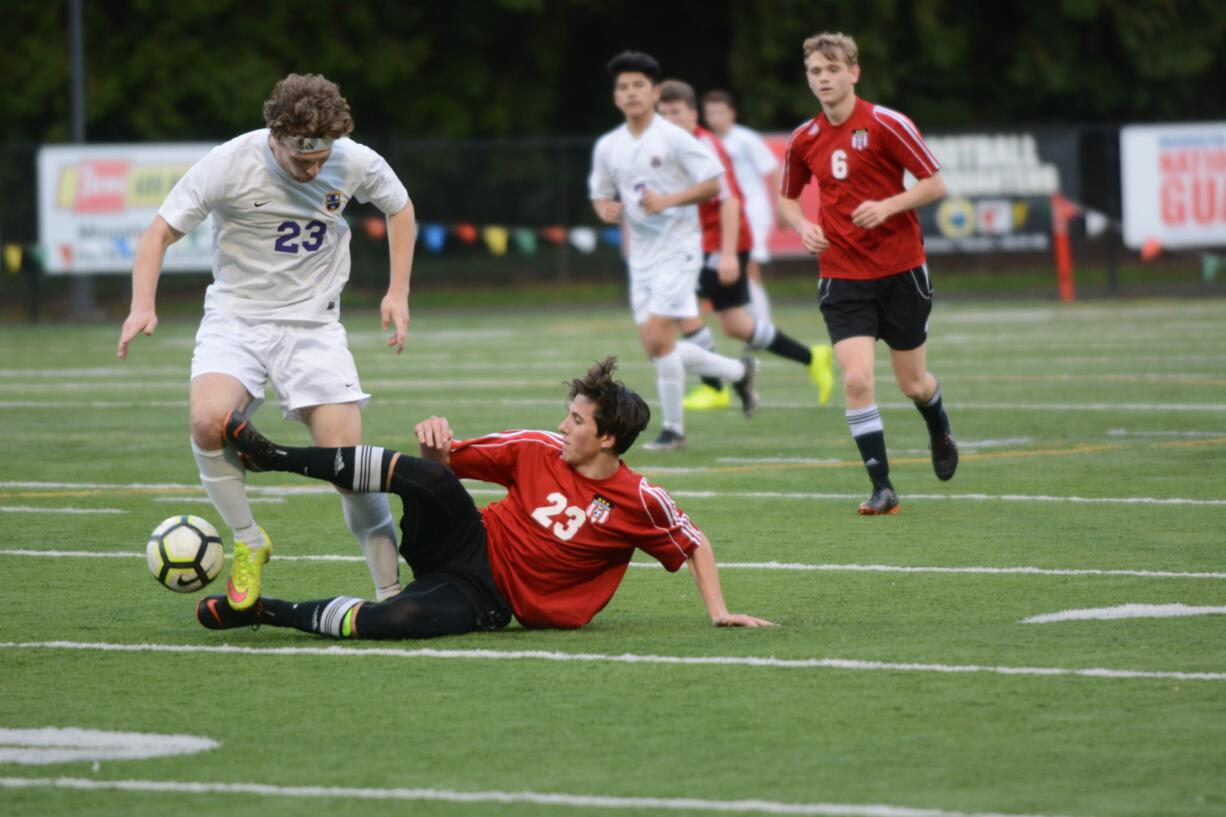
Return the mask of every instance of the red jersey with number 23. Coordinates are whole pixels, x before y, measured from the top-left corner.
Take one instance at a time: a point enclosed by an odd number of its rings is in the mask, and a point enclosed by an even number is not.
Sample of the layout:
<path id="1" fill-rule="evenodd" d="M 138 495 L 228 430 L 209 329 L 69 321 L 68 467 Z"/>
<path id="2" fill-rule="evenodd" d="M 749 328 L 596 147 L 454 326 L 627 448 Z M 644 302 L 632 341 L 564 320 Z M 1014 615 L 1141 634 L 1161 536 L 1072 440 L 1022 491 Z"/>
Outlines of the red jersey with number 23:
<path id="1" fill-rule="evenodd" d="M 879 201 L 904 192 L 904 170 L 921 180 L 939 172 L 941 166 L 910 119 L 898 112 L 857 98 L 850 117 L 836 126 L 830 123 L 824 112 L 795 130 L 788 143 L 781 192 L 784 197 L 795 199 L 812 178 L 818 181 L 820 206 L 818 222 L 831 245 L 819 255 L 821 278 L 877 279 L 909 270 L 925 263 L 922 233 L 914 210 L 896 214 L 874 229 L 865 229 L 852 224 L 852 213 L 864 201 Z"/>
<path id="2" fill-rule="evenodd" d="M 653 485 L 623 463 L 613 475 L 600 481 L 586 478 L 561 459 L 562 437 L 546 431 L 515 430 L 453 443 L 450 464 L 456 476 L 505 485 L 508 496 L 481 509 L 487 535 L 487 549 L 496 586 L 524 627 L 576 628 L 585 624 L 607 604 L 622 579 L 636 548 L 645 551 L 671 571 L 679 570 L 703 536 L 663 489 Z"/>

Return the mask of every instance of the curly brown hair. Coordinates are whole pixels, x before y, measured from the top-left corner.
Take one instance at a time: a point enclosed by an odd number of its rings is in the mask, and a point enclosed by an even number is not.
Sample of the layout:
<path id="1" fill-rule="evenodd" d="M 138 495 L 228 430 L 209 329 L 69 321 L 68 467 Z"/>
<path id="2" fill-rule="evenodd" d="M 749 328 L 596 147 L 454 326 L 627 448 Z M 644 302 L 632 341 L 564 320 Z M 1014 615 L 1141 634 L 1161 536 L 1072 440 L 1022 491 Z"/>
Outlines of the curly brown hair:
<path id="1" fill-rule="evenodd" d="M 349 105 L 336 84 L 319 74 L 289 74 L 275 85 L 263 108 L 265 121 L 275 138 L 280 139 L 287 136 L 339 138 L 348 135 L 354 127 Z"/>
<path id="2" fill-rule="evenodd" d="M 636 393 L 612 377 L 617 365 L 617 357 L 611 356 L 590 367 L 585 376 L 570 381 L 570 400 L 582 394 L 595 404 L 594 417 L 598 435 L 612 433 L 615 438 L 615 452 L 620 455 L 629 449 L 640 433 L 650 422 L 651 412 L 645 401 Z"/>

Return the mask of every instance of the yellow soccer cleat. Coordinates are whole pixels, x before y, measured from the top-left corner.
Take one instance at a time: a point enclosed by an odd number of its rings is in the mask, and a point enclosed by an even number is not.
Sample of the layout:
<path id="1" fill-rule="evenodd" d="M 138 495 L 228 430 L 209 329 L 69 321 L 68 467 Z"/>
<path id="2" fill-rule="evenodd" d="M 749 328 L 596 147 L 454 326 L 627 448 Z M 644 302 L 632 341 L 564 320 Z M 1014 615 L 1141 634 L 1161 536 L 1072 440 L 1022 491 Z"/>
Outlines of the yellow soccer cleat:
<path id="1" fill-rule="evenodd" d="M 725 384 L 719 391 L 706 384 L 702 384 L 689 393 L 683 400 L 683 406 L 685 410 L 697 411 L 712 410 L 728 408 L 731 404 L 731 389 Z"/>
<path id="2" fill-rule="evenodd" d="M 261 595 L 261 567 L 269 561 L 271 553 L 271 544 L 266 532 L 261 528 L 266 543 L 253 552 L 247 544 L 236 541 L 234 547 L 234 558 L 230 576 L 227 583 L 227 601 L 232 610 L 241 611 L 250 608 L 258 601 Z"/>
<path id="3" fill-rule="evenodd" d="M 810 347 L 812 358 L 808 368 L 811 380 L 818 387 L 820 405 L 827 405 L 831 397 L 835 380 L 832 347 L 827 344 L 820 344 Z"/>

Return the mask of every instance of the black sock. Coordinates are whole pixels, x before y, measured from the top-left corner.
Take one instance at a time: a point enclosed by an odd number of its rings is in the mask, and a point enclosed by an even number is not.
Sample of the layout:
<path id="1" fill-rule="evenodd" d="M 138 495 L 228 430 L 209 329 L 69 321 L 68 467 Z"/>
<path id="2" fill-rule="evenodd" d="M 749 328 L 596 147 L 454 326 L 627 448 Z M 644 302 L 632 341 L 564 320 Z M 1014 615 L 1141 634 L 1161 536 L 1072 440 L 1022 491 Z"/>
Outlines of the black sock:
<path id="1" fill-rule="evenodd" d="M 812 361 L 812 355 L 811 350 L 786 334 L 781 330 L 777 330 L 774 340 L 768 345 L 767 350 L 778 356 L 801 363 L 806 366 L 810 365 Z"/>
<path id="2" fill-rule="evenodd" d="M 704 376 L 700 378 L 702 383 L 716 391 L 721 391 L 723 387 L 723 383 L 719 378 Z"/>
<path id="3" fill-rule="evenodd" d="M 270 598 L 262 598 L 259 603 L 262 609 L 260 623 L 272 626 L 292 628 L 305 632 L 338 637 L 351 637 L 354 633 L 352 619 L 356 613 L 355 609 L 364 601 L 353 597 L 336 597 L 328 599 L 296 603 Z"/>
<path id="4" fill-rule="evenodd" d="M 939 383 L 933 395 L 927 402 L 923 403 L 917 401 L 915 405 L 925 420 L 931 437 L 939 437 L 950 432 L 949 419 L 943 407 Z"/>
<path id="5" fill-rule="evenodd" d="M 287 471 L 330 482 L 345 489 L 363 492 L 378 492 L 384 490 L 389 466 L 395 451 L 374 446 L 359 446 L 338 448 L 324 447 L 279 448 L 276 462 L 260 462 L 273 470 Z"/>
<path id="6" fill-rule="evenodd" d="M 861 435 L 854 438 L 860 452 L 867 471 L 875 487 L 893 487 L 888 477 L 889 469 L 883 430 L 878 430 Z"/>

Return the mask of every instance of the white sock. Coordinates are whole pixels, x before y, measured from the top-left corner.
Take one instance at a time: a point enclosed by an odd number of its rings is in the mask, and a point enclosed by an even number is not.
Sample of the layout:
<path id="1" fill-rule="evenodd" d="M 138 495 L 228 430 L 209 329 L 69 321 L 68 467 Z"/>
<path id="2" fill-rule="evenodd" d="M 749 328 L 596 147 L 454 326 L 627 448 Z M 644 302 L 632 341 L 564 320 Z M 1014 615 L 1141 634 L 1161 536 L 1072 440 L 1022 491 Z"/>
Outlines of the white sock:
<path id="1" fill-rule="evenodd" d="M 771 320 L 771 304 L 765 288 L 760 281 L 749 278 L 750 302 L 747 307 L 752 317 L 758 322 Z"/>
<path id="2" fill-rule="evenodd" d="M 653 359 L 657 375 L 658 392 L 661 401 L 663 418 L 662 423 L 663 428 L 670 429 L 680 435 L 684 435 L 683 411 L 682 406 L 685 377 L 685 370 L 679 350 L 681 343 L 669 354 Z"/>
<path id="3" fill-rule="evenodd" d="M 709 327 L 705 326 L 690 334 L 684 336 L 683 341 L 693 344 L 704 350 L 714 352 L 716 348 L 714 337 Z"/>
<path id="4" fill-rule="evenodd" d="M 679 355 L 685 371 L 693 372 L 701 376 L 716 377 L 735 383 L 745 377 L 745 367 L 741 361 L 710 352 L 686 340 L 681 340 L 676 343 L 676 351 Z"/>
<path id="5" fill-rule="evenodd" d="M 753 332 L 747 345 L 754 350 L 765 350 L 775 341 L 777 334 L 777 329 L 769 319 L 761 320 L 756 318 Z"/>
<path id="6" fill-rule="evenodd" d="M 231 528 L 235 541 L 241 541 L 253 548 L 258 548 L 265 544 L 264 534 L 255 523 L 245 489 L 245 470 L 238 459 L 237 454 L 231 447 L 208 451 L 200 449 L 192 440 L 191 446 L 202 484 L 214 506 L 225 524 Z"/>
<path id="7" fill-rule="evenodd" d="M 342 494 L 341 499 L 346 523 L 361 547 L 367 561 L 375 587 L 375 601 L 380 601 L 400 593 L 399 570 L 400 555 L 397 550 L 396 531 L 386 493 Z"/>

